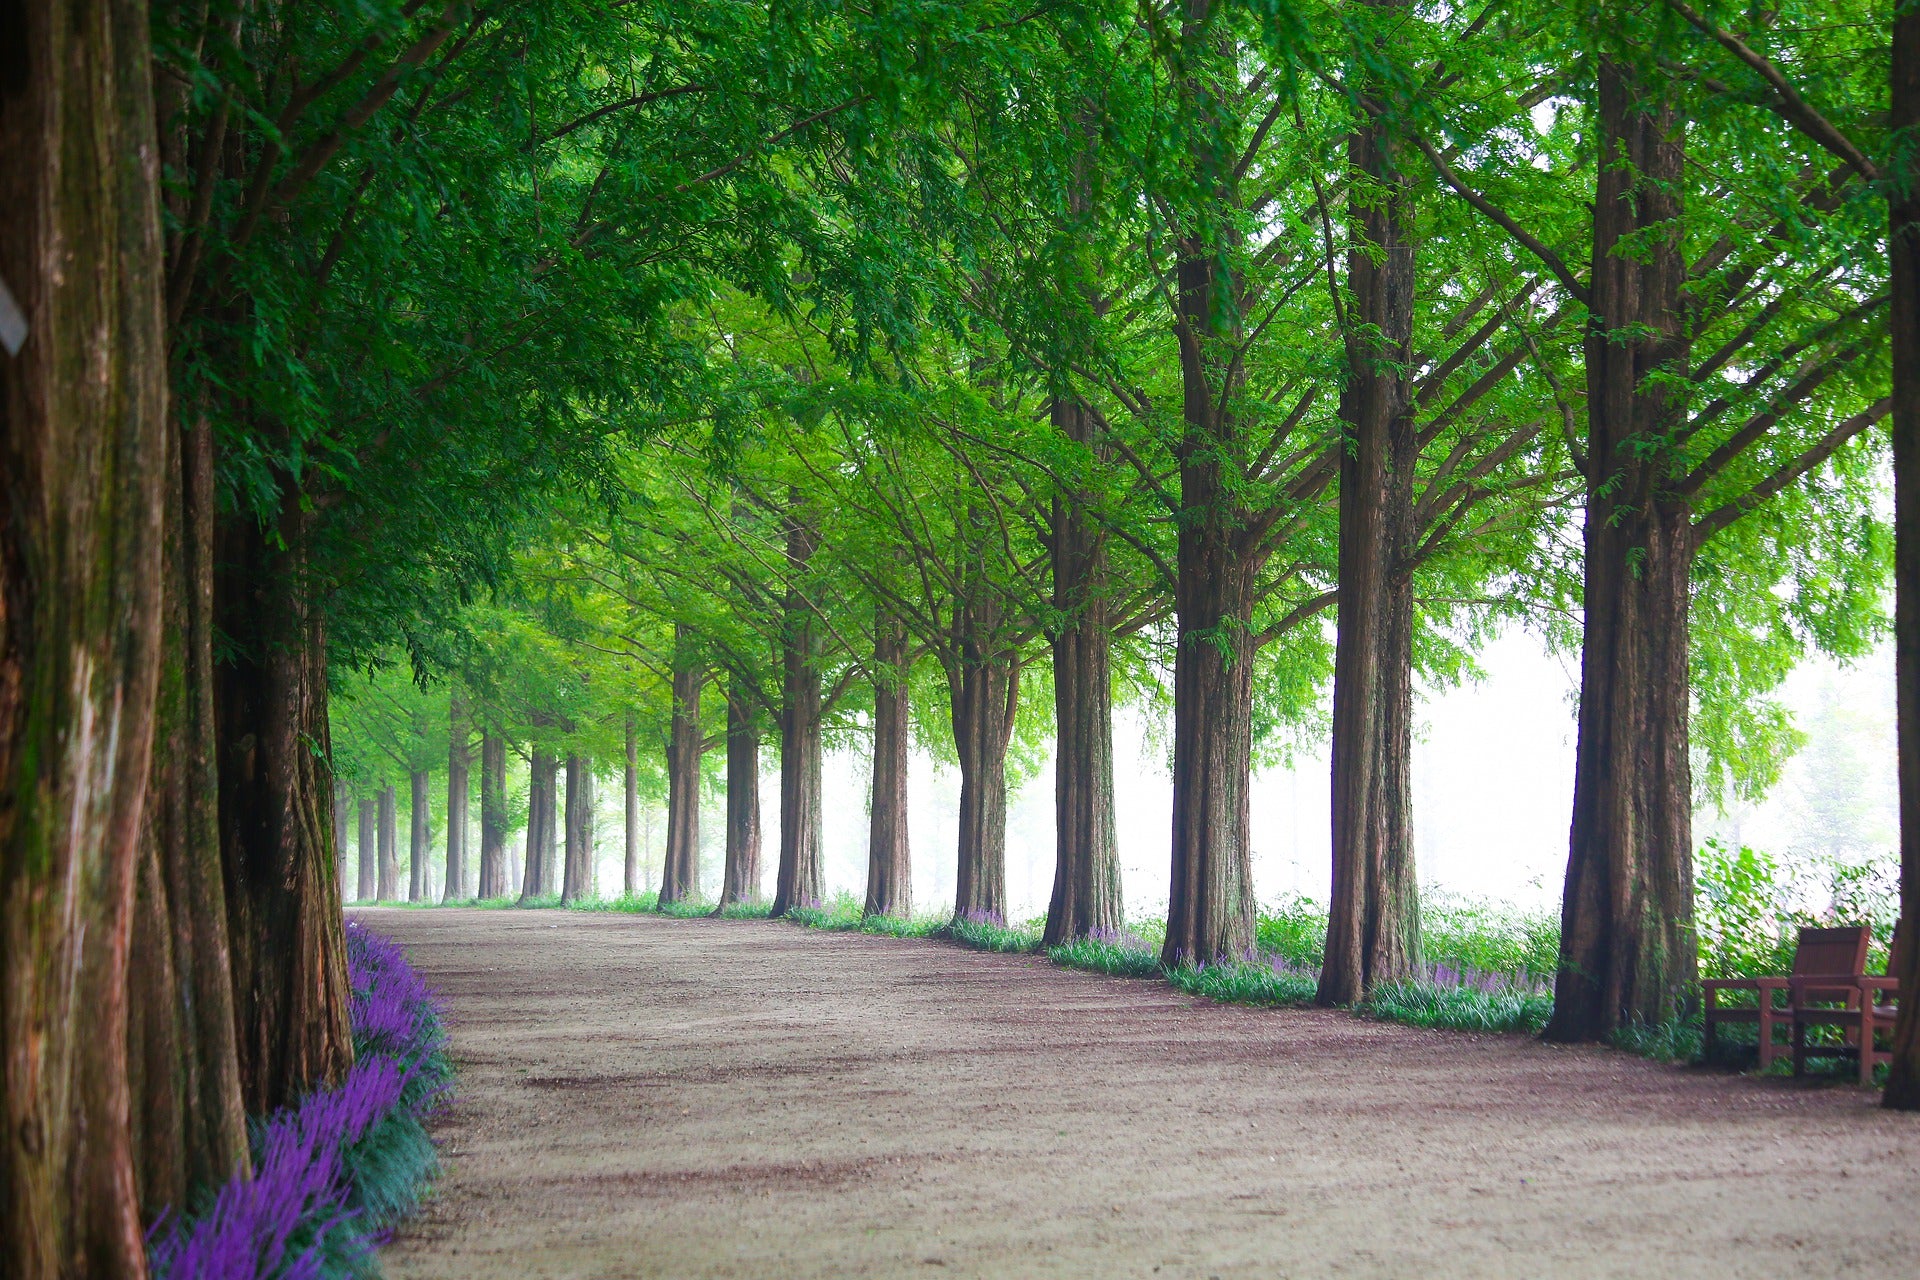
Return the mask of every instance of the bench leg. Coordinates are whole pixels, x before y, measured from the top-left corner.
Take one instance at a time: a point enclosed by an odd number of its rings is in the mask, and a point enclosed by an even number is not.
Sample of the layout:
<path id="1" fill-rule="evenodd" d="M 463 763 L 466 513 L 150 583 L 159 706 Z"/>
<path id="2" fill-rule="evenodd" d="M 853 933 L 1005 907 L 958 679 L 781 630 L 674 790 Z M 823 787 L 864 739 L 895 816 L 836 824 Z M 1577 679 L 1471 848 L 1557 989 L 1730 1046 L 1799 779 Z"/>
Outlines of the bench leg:
<path id="1" fill-rule="evenodd" d="M 1873 1081 L 1875 1058 L 1874 1021 L 1871 1002 L 1864 999 L 1861 1003 L 1862 1018 L 1858 1032 L 1859 1054 L 1859 1083 L 1869 1087 Z"/>

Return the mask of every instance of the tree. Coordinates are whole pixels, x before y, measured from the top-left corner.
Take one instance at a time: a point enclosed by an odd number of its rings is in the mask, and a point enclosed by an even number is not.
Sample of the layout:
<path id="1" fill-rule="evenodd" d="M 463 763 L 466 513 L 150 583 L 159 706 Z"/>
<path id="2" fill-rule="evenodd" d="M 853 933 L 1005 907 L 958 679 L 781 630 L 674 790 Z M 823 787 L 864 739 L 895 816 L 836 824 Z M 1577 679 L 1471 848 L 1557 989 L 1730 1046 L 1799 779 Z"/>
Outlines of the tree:
<path id="1" fill-rule="evenodd" d="M 0 1076 L 9 1125 L 0 1146 L 0 1267 L 26 1280 L 83 1273 L 140 1276 L 146 1271 L 137 1195 L 169 1195 L 196 1164 L 226 1172 L 246 1151 L 211 1140 L 236 1117 L 212 1080 L 160 1076 L 144 1082 L 182 1128 L 142 1135 L 137 1179 L 128 1052 L 150 1048 L 146 1010 L 129 1038 L 129 957 L 142 878 L 143 953 L 162 943 L 171 893 L 195 891 L 173 876 L 198 869 L 143 842 L 163 649 L 161 580 L 169 452 L 158 193 L 144 3 L 31 5 L 7 13 L 7 69 L 0 90 L 0 205 L 10 231 L 0 246 L 0 277 L 17 301 L 25 332 L 9 327 L 0 366 L 0 466 L 6 477 L 0 528 L 0 958 L 0 1035 L 9 1049 Z M 185 1020 L 174 992 L 156 989 L 155 1020 L 204 1045 L 204 1030 Z M 222 1108 L 217 1121 L 185 1134 L 185 1109 L 206 1100 Z M 190 954 L 181 978 L 198 982 Z"/>

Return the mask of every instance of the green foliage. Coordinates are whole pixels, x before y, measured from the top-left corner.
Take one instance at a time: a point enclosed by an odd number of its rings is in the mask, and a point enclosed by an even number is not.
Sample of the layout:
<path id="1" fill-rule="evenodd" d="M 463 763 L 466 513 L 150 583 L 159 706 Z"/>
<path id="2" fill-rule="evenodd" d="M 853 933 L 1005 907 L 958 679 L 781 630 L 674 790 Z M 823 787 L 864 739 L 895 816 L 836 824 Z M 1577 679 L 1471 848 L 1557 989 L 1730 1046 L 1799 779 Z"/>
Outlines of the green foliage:
<path id="1" fill-rule="evenodd" d="M 1206 966 L 1183 965 L 1166 971 L 1167 980 L 1175 987 L 1190 994 L 1225 1002 L 1279 1006 L 1311 1005 L 1317 992 L 1318 974 L 1251 962 L 1225 962 Z"/>
<path id="2" fill-rule="evenodd" d="M 1001 953 L 1032 953 L 1039 951 L 1040 931 L 1032 926 L 1010 926 L 993 920 L 953 919 L 933 931 L 930 936 L 977 950 Z"/>
<path id="3" fill-rule="evenodd" d="M 932 937 L 943 928 L 944 916 L 924 914 L 907 918 L 865 914 L 863 901 L 851 894 L 841 893 L 826 903 L 797 906 L 788 911 L 786 918 L 805 927 L 832 931 L 855 932 L 897 937 Z"/>
<path id="4" fill-rule="evenodd" d="M 1784 859 L 1744 846 L 1730 849 L 1716 840 L 1707 840 L 1695 860 L 1698 891 L 1695 912 L 1703 978 L 1734 978 L 1786 973 L 1790 967 L 1799 927 L 1864 923 L 1874 931 L 1869 967 L 1883 969 L 1900 909 L 1892 860 L 1856 862 L 1819 856 Z"/>
<path id="5" fill-rule="evenodd" d="M 1551 996 L 1540 991 L 1502 984 L 1489 989 L 1472 986 L 1447 986 L 1418 981 L 1378 986 L 1360 1008 L 1368 1016 L 1415 1026 L 1454 1030 L 1538 1034 L 1550 1018 L 1553 1005 Z"/>
<path id="6" fill-rule="evenodd" d="M 1255 945 L 1260 954 L 1275 956 L 1292 966 L 1318 969 L 1323 962 L 1328 919 L 1326 908 L 1304 894 L 1275 901 L 1271 907 L 1262 910 L 1257 914 Z"/>
<path id="7" fill-rule="evenodd" d="M 1141 978 L 1162 977 L 1163 971 L 1157 950 L 1131 939 L 1082 937 L 1047 949 L 1046 955 L 1056 964 L 1111 976 Z"/>
<path id="8" fill-rule="evenodd" d="M 1560 923 L 1557 911 L 1526 911 L 1507 904 L 1472 899 L 1428 889 L 1422 892 L 1421 929 L 1424 955 L 1428 963 L 1443 965 L 1464 973 L 1505 975 L 1520 980 L 1550 981 L 1558 966 Z"/>

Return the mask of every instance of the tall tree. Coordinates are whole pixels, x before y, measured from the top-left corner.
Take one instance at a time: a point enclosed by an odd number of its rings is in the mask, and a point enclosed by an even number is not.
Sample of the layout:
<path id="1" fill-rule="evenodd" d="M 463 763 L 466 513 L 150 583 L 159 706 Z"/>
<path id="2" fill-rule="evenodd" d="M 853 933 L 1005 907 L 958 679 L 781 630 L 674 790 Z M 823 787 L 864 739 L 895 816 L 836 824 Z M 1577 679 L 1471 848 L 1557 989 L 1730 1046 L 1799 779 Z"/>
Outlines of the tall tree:
<path id="1" fill-rule="evenodd" d="M 561 894 L 562 905 L 593 897 L 595 890 L 593 811 L 594 807 L 592 766 L 590 760 L 577 752 L 571 752 L 566 756 L 565 855 Z"/>
<path id="2" fill-rule="evenodd" d="M 0 1039 L 9 1047 L 0 1071 L 7 1130 L 0 1142 L 0 1267 L 26 1280 L 83 1274 L 145 1275 L 129 1113 L 127 967 L 162 647 L 160 582 L 168 441 L 160 237 L 146 5 L 136 2 L 13 6 L 6 12 L 6 68 L 0 72 L 0 209 L 9 230 L 0 246 L 0 278 L 16 299 L 24 331 L 9 323 L 0 370 L 0 765 Z"/>
<path id="3" fill-rule="evenodd" d="M 378 868 L 377 899 L 384 902 L 397 901 L 399 896 L 399 873 L 397 843 L 397 804 L 396 789 L 392 783 L 384 784 L 378 794 Z"/>
<path id="4" fill-rule="evenodd" d="M 483 732 L 481 754 L 481 837 L 478 896 L 483 899 L 493 899 L 505 896 L 509 891 L 506 845 L 507 833 L 507 813 L 505 789 L 506 741 L 490 728 Z"/>
<path id="5" fill-rule="evenodd" d="M 1411 801 L 1406 775 L 1389 776 L 1381 765 L 1407 756 L 1395 739 L 1411 735 L 1411 585 L 1399 568 L 1408 547 L 1416 445 L 1413 421 L 1414 248 L 1409 226 L 1411 193 L 1394 111 L 1368 111 L 1348 140 L 1349 224 L 1346 277 L 1347 376 L 1338 410 L 1344 430 L 1340 453 L 1338 603 L 1332 719 L 1332 886 L 1328 936 L 1317 998 L 1324 1004 L 1352 1004 L 1379 983 L 1412 979 L 1419 963 L 1417 885 L 1410 841 L 1392 838 Z M 1385 30 L 1361 36 L 1360 66 L 1383 58 L 1406 4 L 1383 0 Z M 1382 97 L 1382 76 L 1361 74 L 1352 90 L 1374 100 Z"/>
<path id="6" fill-rule="evenodd" d="M 431 865 L 431 807 L 429 795 L 431 776 L 427 770 L 410 771 L 408 902 L 424 902 L 429 892 Z"/>
<path id="7" fill-rule="evenodd" d="M 735 674 L 727 690 L 727 770 L 726 775 L 727 803 L 724 872 L 719 907 L 760 900 L 761 860 L 760 790 L 758 783 L 761 739 L 758 698 Z"/>
<path id="8" fill-rule="evenodd" d="M 912 895 L 908 808 L 908 783 L 911 722 L 910 661 L 906 628 L 884 619 L 877 621 L 873 670 L 872 789 L 870 803 L 868 873 L 863 915 L 907 918 L 912 913 Z"/>
<path id="9" fill-rule="evenodd" d="M 469 820 L 471 751 L 471 729 L 464 699 L 456 692 L 450 699 L 446 827 L 447 826 L 443 902 L 450 903 L 470 896 L 467 840 Z"/>
<path id="10" fill-rule="evenodd" d="M 665 861 L 658 900 L 664 905 L 699 898 L 699 814 L 702 757 L 706 749 L 701 724 L 701 702 L 707 675 L 705 661 L 684 624 L 675 627 L 672 676 L 672 710 L 667 745 L 669 799 Z"/>

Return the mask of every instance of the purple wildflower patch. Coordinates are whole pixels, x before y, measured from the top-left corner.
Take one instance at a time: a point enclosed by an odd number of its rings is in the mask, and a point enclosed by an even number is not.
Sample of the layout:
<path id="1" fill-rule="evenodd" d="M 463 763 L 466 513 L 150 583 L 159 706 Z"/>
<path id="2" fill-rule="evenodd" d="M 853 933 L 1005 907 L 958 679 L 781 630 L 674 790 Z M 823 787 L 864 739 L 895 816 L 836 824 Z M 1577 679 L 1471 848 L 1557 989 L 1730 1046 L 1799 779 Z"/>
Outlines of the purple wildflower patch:
<path id="1" fill-rule="evenodd" d="M 418 1124 L 447 1098 L 449 1083 L 440 1006 L 393 942 L 349 921 L 346 938 L 356 1062 L 339 1086 L 316 1091 L 254 1126 L 253 1177 L 234 1177 L 198 1212 L 188 1216 L 164 1215 L 149 1234 L 152 1274 L 161 1280 L 310 1280 L 369 1271 L 369 1254 L 433 1168 L 431 1148 Z M 355 1181 L 376 1166 L 384 1177 L 405 1185 L 376 1192 Z"/>

